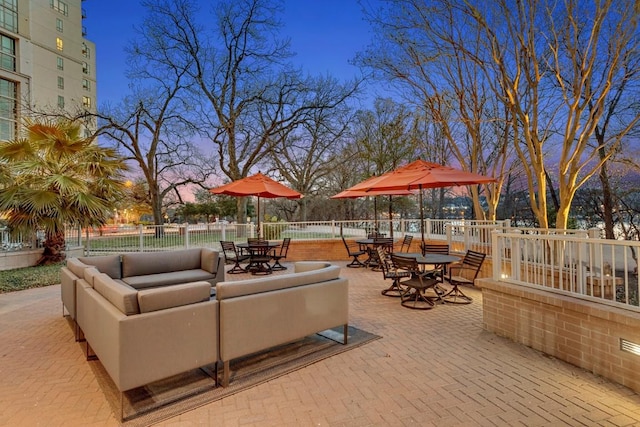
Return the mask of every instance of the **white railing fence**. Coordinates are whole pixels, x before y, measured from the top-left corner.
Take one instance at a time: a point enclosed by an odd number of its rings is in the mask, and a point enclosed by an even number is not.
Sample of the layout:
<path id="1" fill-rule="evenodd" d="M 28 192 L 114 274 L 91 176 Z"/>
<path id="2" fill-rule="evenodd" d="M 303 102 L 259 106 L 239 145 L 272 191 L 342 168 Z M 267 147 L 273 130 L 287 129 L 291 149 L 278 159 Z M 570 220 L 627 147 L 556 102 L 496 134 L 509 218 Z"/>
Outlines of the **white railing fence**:
<path id="1" fill-rule="evenodd" d="M 525 230 L 499 230 L 492 233 L 493 261 L 493 279 L 553 291 L 638 309 L 639 304 L 638 291 L 639 285 L 637 255 L 640 248 L 640 242 L 601 239 L 599 229 L 588 230 L 538 230 L 538 234 Z"/>

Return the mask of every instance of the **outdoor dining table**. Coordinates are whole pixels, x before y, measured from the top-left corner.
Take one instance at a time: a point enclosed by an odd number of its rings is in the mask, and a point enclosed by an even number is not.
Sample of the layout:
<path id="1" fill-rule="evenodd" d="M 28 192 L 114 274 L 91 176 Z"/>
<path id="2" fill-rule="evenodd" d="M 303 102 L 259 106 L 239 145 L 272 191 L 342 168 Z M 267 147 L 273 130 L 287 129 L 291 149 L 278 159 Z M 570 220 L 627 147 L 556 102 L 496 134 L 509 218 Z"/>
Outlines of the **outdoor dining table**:
<path id="1" fill-rule="evenodd" d="M 247 271 L 254 275 L 259 274 L 271 274 L 272 270 L 270 265 L 271 257 L 268 252 L 281 245 L 279 244 L 281 243 L 265 241 L 258 242 L 244 242 L 236 244 L 237 247 L 249 251 L 249 263 L 246 268 Z"/>
<path id="2" fill-rule="evenodd" d="M 418 264 L 423 265 L 434 265 L 437 270 L 444 266 L 452 263 L 460 261 L 460 257 L 452 255 L 437 254 L 427 253 L 424 254 L 420 253 L 411 253 L 395 252 L 394 255 L 402 257 L 411 258 L 415 258 Z"/>

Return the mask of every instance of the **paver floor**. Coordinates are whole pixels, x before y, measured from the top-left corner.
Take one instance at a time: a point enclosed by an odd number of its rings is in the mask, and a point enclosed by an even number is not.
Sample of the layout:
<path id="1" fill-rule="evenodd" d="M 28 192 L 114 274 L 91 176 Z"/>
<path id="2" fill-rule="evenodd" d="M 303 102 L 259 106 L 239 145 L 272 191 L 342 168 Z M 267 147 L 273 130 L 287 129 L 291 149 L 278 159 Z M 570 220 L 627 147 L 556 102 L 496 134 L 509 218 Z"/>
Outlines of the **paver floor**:
<path id="1" fill-rule="evenodd" d="M 163 426 L 217 425 L 224 426 L 405 426 L 617 426 L 640 425 L 640 396 L 626 388 L 528 348 L 482 330 L 482 294 L 475 288 L 467 291 L 475 299 L 472 305 L 442 305 L 428 311 L 415 311 L 402 307 L 398 299 L 382 296 L 379 292 L 387 286 L 380 273 L 362 269 L 343 268 L 343 276 L 350 278 L 350 324 L 379 335 L 383 338 L 163 422 Z M 0 426 L 33 426 L 118 425 L 90 366 L 85 359 L 83 344 L 74 342 L 72 325 L 62 314 L 59 285 L 0 295 Z"/>

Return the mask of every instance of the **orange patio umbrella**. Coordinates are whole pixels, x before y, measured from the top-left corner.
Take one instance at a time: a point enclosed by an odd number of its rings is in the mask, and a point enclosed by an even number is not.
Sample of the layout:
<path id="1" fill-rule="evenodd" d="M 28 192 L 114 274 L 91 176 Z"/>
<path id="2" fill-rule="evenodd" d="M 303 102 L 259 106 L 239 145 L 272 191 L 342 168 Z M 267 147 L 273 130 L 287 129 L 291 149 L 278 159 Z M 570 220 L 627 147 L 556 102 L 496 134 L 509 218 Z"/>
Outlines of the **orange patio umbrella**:
<path id="1" fill-rule="evenodd" d="M 377 200 L 375 196 L 384 195 L 389 195 L 389 205 L 390 233 L 390 237 L 393 238 L 393 226 L 391 200 L 392 196 L 397 195 L 403 196 L 408 195 L 413 195 L 414 193 L 408 190 L 389 190 L 375 191 L 353 190 L 352 187 L 330 197 L 333 199 L 348 198 L 357 198 L 361 197 L 374 196 L 374 219 L 376 230 L 378 221 L 377 212 Z M 374 176 L 357 185 L 365 183 L 370 180 L 378 178 Z"/>
<path id="2" fill-rule="evenodd" d="M 491 183 L 497 180 L 494 178 L 418 159 L 413 162 L 377 177 L 366 180 L 350 188 L 350 190 L 370 192 L 375 191 L 408 190 L 419 190 L 420 200 L 420 214 L 422 239 L 424 242 L 424 213 L 422 199 L 422 190 L 426 188 L 433 188 L 462 186 Z"/>
<path id="3" fill-rule="evenodd" d="M 303 197 L 302 194 L 258 172 L 257 174 L 208 190 L 214 194 L 221 194 L 239 197 L 254 196 L 258 196 L 257 221 L 257 231 L 259 236 L 260 230 L 260 198 L 277 198 L 298 199 Z"/>

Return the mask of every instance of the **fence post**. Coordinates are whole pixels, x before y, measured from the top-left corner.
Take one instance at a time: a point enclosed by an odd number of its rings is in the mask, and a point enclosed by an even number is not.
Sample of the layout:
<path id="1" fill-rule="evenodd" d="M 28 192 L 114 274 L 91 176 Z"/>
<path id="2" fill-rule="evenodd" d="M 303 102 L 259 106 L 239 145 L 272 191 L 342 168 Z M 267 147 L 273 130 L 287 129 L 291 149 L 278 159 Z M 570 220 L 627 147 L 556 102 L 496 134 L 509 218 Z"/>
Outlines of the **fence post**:
<path id="1" fill-rule="evenodd" d="M 185 248 L 189 248 L 189 239 L 190 241 L 189 234 L 189 223 L 187 222 L 184 223 L 185 233 Z"/>
<path id="2" fill-rule="evenodd" d="M 332 239 L 336 237 L 335 227 L 336 228 L 335 220 L 332 220 L 331 223 L 331 233 Z"/>
<path id="3" fill-rule="evenodd" d="M 139 235 L 139 252 L 144 252 L 144 234 L 143 225 L 141 224 L 138 225 Z"/>
<path id="4" fill-rule="evenodd" d="M 521 280 L 521 263 L 522 259 L 521 250 L 521 242 L 524 242 L 524 240 L 520 238 L 510 238 L 511 242 L 511 277 L 515 280 Z M 523 234 L 521 230 L 514 230 L 513 233 Z"/>
<path id="5" fill-rule="evenodd" d="M 452 224 L 450 223 L 445 223 L 444 225 L 445 229 L 445 233 L 447 244 L 449 245 L 450 249 L 453 249 L 453 239 Z"/>
<path id="6" fill-rule="evenodd" d="M 499 247 L 498 234 L 497 236 L 498 230 L 493 230 L 491 234 L 492 255 L 493 275 L 493 280 L 500 281 L 502 277 L 501 271 L 501 267 L 503 262 L 503 251 L 501 251 Z"/>

